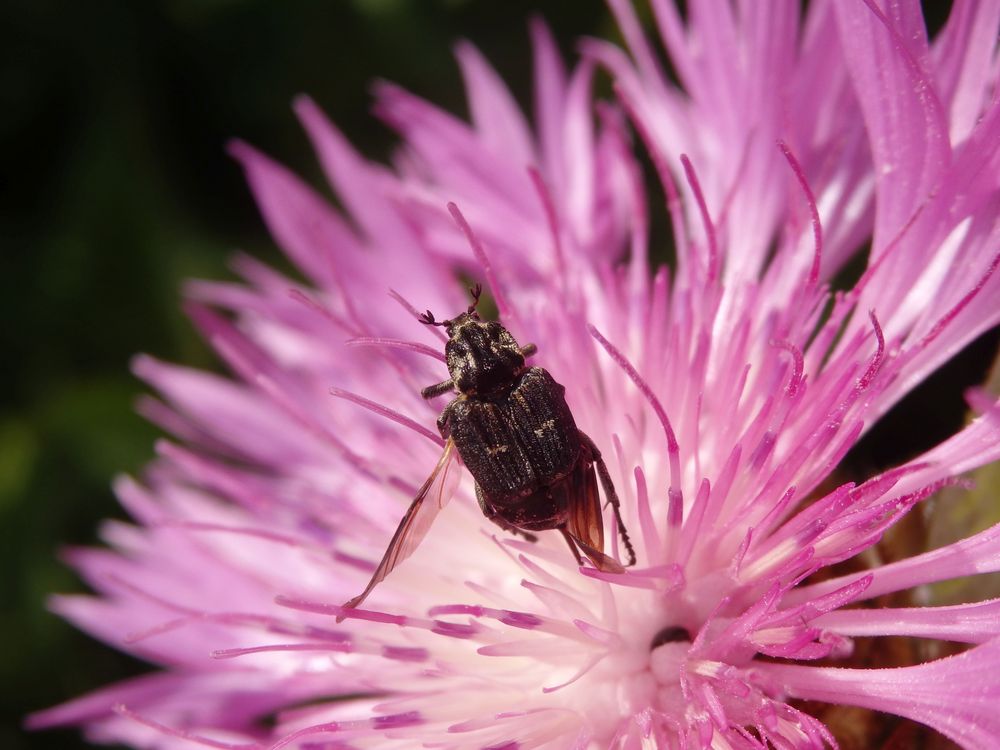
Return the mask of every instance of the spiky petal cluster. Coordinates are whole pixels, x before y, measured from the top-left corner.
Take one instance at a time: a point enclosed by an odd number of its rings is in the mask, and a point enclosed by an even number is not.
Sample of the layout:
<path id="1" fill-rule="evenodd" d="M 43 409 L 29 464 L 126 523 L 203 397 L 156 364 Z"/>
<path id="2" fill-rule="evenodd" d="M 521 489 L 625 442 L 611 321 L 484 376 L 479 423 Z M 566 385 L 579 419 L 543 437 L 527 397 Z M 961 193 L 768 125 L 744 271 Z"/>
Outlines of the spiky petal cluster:
<path id="1" fill-rule="evenodd" d="M 103 534 L 113 549 L 76 551 L 71 560 L 99 596 L 57 598 L 54 609 L 95 635 L 163 666 L 163 670 L 38 715 L 36 724 L 85 723 L 92 738 L 144 747 L 334 748 L 428 746 L 454 748 L 819 748 L 834 741 L 823 724 L 787 701 L 802 698 L 873 708 L 928 724 L 968 748 L 1000 747 L 1000 600 L 935 609 L 870 609 L 844 606 L 941 579 L 1000 570 L 1000 527 L 923 555 L 847 577 L 803 583 L 812 573 L 858 554 L 939 486 L 1000 456 L 1000 407 L 981 393 L 969 397 L 978 418 L 953 437 L 905 465 L 831 491 L 822 483 L 869 426 L 925 376 L 1000 318 L 1000 106 L 996 101 L 998 2 L 957 3 L 944 30 L 929 44 L 917 2 L 814 2 L 803 19 L 797 2 L 692 3 L 685 21 L 666 0 L 653 0 L 655 21 L 683 88 L 668 81 L 626 0 L 611 0 L 629 53 L 597 41 L 585 42 L 583 62 L 567 76 L 543 27 L 535 27 L 537 122 L 532 130 L 494 74 L 470 46 L 458 49 L 473 116 L 469 125 L 390 85 L 377 88 L 378 112 L 404 139 L 393 170 L 363 161 L 308 100 L 296 106 L 347 217 L 275 163 L 242 143 L 234 148 L 275 238 L 309 280 L 301 285 L 245 257 L 237 261 L 244 283 L 191 285 L 193 318 L 235 374 L 225 379 L 140 357 L 135 370 L 164 395 L 143 410 L 174 435 L 141 483 L 122 479 L 116 489 L 136 524 L 110 523 Z M 346 613 L 337 605 L 362 588 L 410 498 L 438 458 L 434 406 L 420 401 L 419 388 L 442 379 L 441 341 L 414 320 L 416 308 L 449 314 L 466 306 L 455 272 L 486 280 L 506 325 L 564 385 L 577 421 L 607 456 L 639 554 L 639 566 L 622 575 L 577 568 L 555 533 L 533 545 L 501 534 L 478 514 L 468 476 L 420 550 L 376 590 L 363 609 Z M 677 241 L 676 271 L 652 267 L 647 257 L 647 208 L 619 109 L 600 104 L 595 128 L 588 88 L 596 65 L 612 71 L 619 104 L 660 172 Z M 898 634 L 975 644 L 960 655 L 910 667 L 869 671 L 809 664 L 848 656 L 853 637 Z M 867 270 L 853 288 L 831 297 L 826 284 L 870 236 Z M 444 207 L 454 199 L 474 231 L 473 250 Z"/>

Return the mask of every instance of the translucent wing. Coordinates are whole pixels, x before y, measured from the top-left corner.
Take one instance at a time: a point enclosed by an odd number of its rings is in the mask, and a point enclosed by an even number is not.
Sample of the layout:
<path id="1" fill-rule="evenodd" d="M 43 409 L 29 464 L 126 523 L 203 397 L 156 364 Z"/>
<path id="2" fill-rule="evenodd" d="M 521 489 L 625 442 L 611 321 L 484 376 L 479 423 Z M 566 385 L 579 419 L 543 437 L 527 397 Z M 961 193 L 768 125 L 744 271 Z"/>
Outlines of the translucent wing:
<path id="1" fill-rule="evenodd" d="M 453 441 L 448 439 L 443 453 L 434 470 L 422 486 L 401 521 L 378 567 L 363 592 L 344 604 L 344 608 L 354 608 L 360 605 L 378 583 L 384 580 L 393 569 L 415 551 L 426 535 L 438 513 L 450 499 L 457 485 L 458 475 L 457 452 Z"/>
<path id="2" fill-rule="evenodd" d="M 603 553 L 604 541 L 603 519 L 596 474 L 592 462 L 581 459 L 580 464 L 566 479 L 567 490 L 570 494 L 568 500 L 569 516 L 567 521 L 566 530 L 580 549 L 600 571 L 620 573 L 625 569 L 616 561 Z"/>

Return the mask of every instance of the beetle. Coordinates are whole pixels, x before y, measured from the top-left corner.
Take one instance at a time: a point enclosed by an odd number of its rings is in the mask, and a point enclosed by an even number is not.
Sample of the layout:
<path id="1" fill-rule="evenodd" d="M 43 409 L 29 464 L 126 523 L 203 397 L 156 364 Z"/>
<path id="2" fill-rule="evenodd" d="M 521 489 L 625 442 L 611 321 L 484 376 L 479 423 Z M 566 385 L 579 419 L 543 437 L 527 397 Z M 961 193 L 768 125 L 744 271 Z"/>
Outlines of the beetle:
<path id="1" fill-rule="evenodd" d="M 467 310 L 451 320 L 437 321 L 429 310 L 419 317 L 425 325 L 444 327 L 449 337 L 444 350 L 450 378 L 420 391 L 426 400 L 457 391 L 457 396 L 443 409 L 436 423 L 446 445 L 442 457 L 406 512 L 368 586 L 359 595 L 344 604 L 343 608 L 356 608 L 383 579 L 418 547 L 438 512 L 450 496 L 456 453 L 474 477 L 477 500 L 485 517 L 504 530 L 536 541 L 535 531 L 559 530 L 580 566 L 585 555 L 601 572 L 625 572 L 621 564 L 603 552 L 604 534 L 602 512 L 597 485 L 599 479 L 632 566 L 636 558 L 621 516 L 620 501 L 601 453 L 591 438 L 578 428 L 565 399 L 565 390 L 544 368 L 526 365 L 526 359 L 538 351 L 534 343 L 521 347 L 502 323 L 482 320 L 477 311 L 482 288 L 478 284 L 471 290 L 472 301 Z"/>

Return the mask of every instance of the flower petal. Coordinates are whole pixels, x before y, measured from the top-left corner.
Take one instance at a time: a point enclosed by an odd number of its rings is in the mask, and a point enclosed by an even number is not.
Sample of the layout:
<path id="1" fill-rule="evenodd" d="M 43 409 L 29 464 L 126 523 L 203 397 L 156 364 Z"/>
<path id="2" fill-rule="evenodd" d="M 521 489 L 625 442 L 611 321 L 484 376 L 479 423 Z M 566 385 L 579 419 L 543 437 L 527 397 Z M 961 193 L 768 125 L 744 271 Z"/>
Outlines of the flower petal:
<path id="1" fill-rule="evenodd" d="M 891 669 L 839 669 L 777 664 L 760 665 L 759 672 L 793 697 L 845 705 L 853 705 L 904 716 L 932 727 L 969 750 L 992 750 L 1000 745 L 1000 714 L 995 710 L 1000 698 L 1000 671 L 996 667 L 1000 657 L 1000 639 L 993 639 L 967 652 L 917 666 Z"/>

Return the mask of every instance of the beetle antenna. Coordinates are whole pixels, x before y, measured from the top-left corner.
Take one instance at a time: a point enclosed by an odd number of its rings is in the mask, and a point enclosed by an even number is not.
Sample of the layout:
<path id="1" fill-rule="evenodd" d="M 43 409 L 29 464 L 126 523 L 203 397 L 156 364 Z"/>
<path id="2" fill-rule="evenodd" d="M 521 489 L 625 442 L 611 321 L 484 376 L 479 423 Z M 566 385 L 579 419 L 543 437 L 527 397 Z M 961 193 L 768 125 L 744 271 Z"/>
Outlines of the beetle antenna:
<path id="1" fill-rule="evenodd" d="M 440 321 L 436 321 L 435 317 L 430 310 L 426 310 L 425 312 L 419 315 L 420 322 L 426 325 L 435 326 L 446 326 L 450 324 L 451 320 Z"/>
<path id="2" fill-rule="evenodd" d="M 475 286 L 470 288 L 469 290 L 472 297 L 472 302 L 467 309 L 467 313 L 471 315 L 476 311 L 482 292 L 482 285 L 476 282 Z"/>

